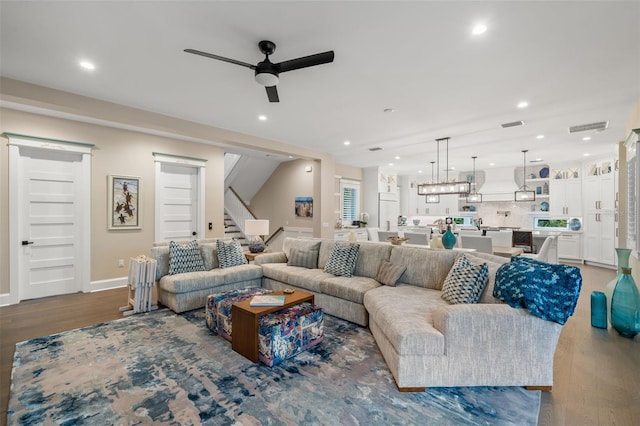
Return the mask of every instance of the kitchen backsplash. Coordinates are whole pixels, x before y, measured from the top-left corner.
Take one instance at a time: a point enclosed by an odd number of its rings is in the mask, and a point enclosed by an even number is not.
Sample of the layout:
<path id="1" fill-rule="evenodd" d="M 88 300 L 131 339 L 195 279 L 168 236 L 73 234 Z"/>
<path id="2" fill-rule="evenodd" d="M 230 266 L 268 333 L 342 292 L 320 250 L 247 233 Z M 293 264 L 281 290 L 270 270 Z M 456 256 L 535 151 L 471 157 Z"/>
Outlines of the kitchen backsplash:
<path id="1" fill-rule="evenodd" d="M 512 227 L 531 228 L 533 224 L 533 218 L 536 214 L 540 216 L 547 215 L 539 210 L 539 203 L 531 203 L 507 201 L 497 202 L 499 201 L 492 201 L 475 204 L 476 208 L 476 217 L 482 218 L 483 226 L 503 226 Z M 508 217 L 503 214 L 499 215 L 497 211 L 504 212 L 509 212 Z M 532 212 L 532 206 L 535 206 L 536 210 Z"/>

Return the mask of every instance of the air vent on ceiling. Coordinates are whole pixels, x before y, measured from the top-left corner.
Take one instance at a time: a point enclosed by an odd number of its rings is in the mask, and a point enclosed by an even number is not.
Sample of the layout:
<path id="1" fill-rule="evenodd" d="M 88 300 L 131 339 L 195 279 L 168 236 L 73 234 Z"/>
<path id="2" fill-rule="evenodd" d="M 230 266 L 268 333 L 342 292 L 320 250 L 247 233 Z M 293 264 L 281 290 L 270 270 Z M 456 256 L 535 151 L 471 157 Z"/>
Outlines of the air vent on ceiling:
<path id="1" fill-rule="evenodd" d="M 515 127 L 519 126 L 524 125 L 524 121 L 518 120 L 520 121 L 517 121 L 506 123 L 501 124 L 501 127 L 504 128 Z"/>
<path id="2" fill-rule="evenodd" d="M 588 131 L 602 131 L 608 128 L 608 121 L 602 121 L 598 122 L 580 125 L 572 126 L 569 127 L 568 130 L 570 134 L 573 133 Z"/>
<path id="3" fill-rule="evenodd" d="M 373 148 L 369 148 L 369 151 L 379 151 L 383 149 L 379 147 L 375 147 Z"/>

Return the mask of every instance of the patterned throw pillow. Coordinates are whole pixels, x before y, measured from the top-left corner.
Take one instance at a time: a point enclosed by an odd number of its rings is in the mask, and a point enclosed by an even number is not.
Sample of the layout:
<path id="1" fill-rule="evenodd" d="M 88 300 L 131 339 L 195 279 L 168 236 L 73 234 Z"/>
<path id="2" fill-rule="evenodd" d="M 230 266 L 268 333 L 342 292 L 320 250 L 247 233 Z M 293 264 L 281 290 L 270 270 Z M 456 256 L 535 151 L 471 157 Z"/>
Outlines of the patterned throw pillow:
<path id="1" fill-rule="evenodd" d="M 390 286 L 395 286 L 397 282 L 405 271 L 407 266 L 394 264 L 390 262 L 385 260 L 380 266 L 375 279 L 382 284 Z"/>
<path id="2" fill-rule="evenodd" d="M 200 250 L 195 240 L 191 240 L 186 245 L 182 245 L 174 241 L 170 241 L 169 246 L 169 274 L 172 275 L 186 272 L 205 271 L 204 263 L 201 254 Z"/>
<path id="3" fill-rule="evenodd" d="M 441 295 L 442 299 L 450 303 L 455 304 L 465 303 L 466 304 L 477 303 L 488 281 L 489 271 L 487 264 L 475 265 L 463 254 L 456 259 L 444 282 Z"/>
<path id="4" fill-rule="evenodd" d="M 578 267 L 561 264 L 552 264 L 522 257 L 515 255 L 510 263 L 502 265 L 497 272 L 493 294 L 497 298 L 516 308 L 526 308 L 532 314 L 546 320 L 553 321 L 560 324 L 565 324 L 568 318 L 574 312 L 580 292 L 582 281 L 581 273 Z"/>
<path id="5" fill-rule="evenodd" d="M 346 244 L 337 242 L 334 246 L 324 267 L 324 272 L 330 273 L 336 276 L 340 276 L 351 277 L 354 272 L 360 245 L 358 244 Z"/>
<path id="6" fill-rule="evenodd" d="M 230 267 L 247 264 L 248 262 L 244 254 L 244 252 L 240 244 L 236 239 L 228 242 L 217 240 L 216 242 L 217 252 L 220 269 L 228 268 Z"/>
<path id="7" fill-rule="evenodd" d="M 289 266 L 296 266 L 303 267 L 309 269 L 316 269 L 318 265 L 318 258 L 319 250 L 306 250 L 293 247 L 290 250 L 290 255 L 287 264 Z"/>

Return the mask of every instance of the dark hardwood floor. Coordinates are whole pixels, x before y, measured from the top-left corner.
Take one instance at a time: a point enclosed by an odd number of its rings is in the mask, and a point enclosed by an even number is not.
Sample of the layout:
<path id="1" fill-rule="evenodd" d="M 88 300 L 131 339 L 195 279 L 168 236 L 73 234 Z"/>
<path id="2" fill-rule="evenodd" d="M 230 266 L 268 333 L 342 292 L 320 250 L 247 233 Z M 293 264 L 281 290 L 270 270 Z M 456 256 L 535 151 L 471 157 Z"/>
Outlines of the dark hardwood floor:
<path id="1" fill-rule="evenodd" d="M 615 275 L 616 271 L 578 264 L 581 268 L 584 283 L 576 311 L 563 328 L 555 355 L 553 392 L 543 392 L 539 425 L 640 425 L 640 335 L 631 340 L 621 337 L 613 329 L 603 330 L 590 327 L 590 293 L 595 290 L 601 290 Z M 0 424 L 6 424 L 6 410 L 8 405 L 11 370 L 15 343 L 41 336 L 111 320 L 123 318 L 118 308 L 126 304 L 127 292 L 125 288 L 86 294 L 81 293 L 26 301 L 19 304 L 0 308 Z"/>

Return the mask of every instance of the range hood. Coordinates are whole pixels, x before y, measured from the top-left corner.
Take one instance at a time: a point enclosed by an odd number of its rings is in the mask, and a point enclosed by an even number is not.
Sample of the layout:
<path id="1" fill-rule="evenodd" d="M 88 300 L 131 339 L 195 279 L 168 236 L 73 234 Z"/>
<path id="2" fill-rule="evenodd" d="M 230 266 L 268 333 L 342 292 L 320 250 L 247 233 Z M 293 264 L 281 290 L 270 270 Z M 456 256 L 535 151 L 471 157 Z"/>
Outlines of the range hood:
<path id="1" fill-rule="evenodd" d="M 481 194 L 482 192 L 483 202 L 492 201 L 514 201 L 514 192 L 519 189 L 514 179 L 514 168 L 489 168 L 484 170 L 485 174 L 485 182 L 478 190 Z"/>

